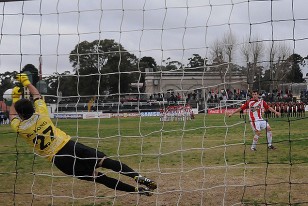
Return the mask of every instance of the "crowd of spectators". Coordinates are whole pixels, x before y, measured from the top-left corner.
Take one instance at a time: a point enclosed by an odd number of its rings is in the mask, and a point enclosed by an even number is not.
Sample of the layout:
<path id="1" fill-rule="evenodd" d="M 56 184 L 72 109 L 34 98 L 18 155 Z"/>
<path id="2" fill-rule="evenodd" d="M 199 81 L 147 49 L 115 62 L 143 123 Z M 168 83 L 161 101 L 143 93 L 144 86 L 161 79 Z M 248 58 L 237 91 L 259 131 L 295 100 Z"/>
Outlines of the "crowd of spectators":
<path id="1" fill-rule="evenodd" d="M 119 105 L 112 103 L 117 103 L 119 100 L 119 96 L 111 96 L 110 98 L 98 99 L 91 104 L 91 111 L 100 110 L 107 112 L 113 111 L 118 112 L 119 110 L 128 111 L 135 111 L 137 107 L 138 111 L 145 111 L 157 109 L 156 107 L 161 107 L 162 104 L 171 105 L 184 104 L 184 103 L 192 105 L 193 109 L 199 102 L 199 108 L 201 112 L 204 108 L 202 108 L 204 99 L 209 104 L 206 107 L 211 108 L 219 107 L 221 103 L 226 103 L 227 100 L 240 100 L 244 101 L 250 98 L 250 93 L 244 89 L 214 89 L 206 93 L 204 98 L 203 97 L 202 89 L 184 93 L 182 92 L 170 92 L 153 94 L 148 97 L 145 95 L 133 95 L 121 97 Z M 308 91 L 302 91 L 299 99 L 293 96 L 292 92 L 288 90 L 273 90 L 272 92 L 260 91 L 260 95 L 267 103 L 283 103 L 296 102 L 299 100 L 307 105 L 308 95 Z M 90 97 L 63 97 L 59 103 L 59 111 L 80 111 L 88 111 L 88 104 Z M 237 103 L 231 103 L 230 107 L 236 107 Z M 5 121 L 0 119 L 0 123 Z M 136 104 L 132 103 L 136 102 Z"/>
<path id="2" fill-rule="evenodd" d="M 292 94 L 291 90 L 277 90 L 277 89 L 270 92 L 264 91 L 260 91 L 260 97 L 266 101 L 271 107 L 280 112 L 282 117 L 297 117 L 295 118 L 305 117 L 305 108 L 308 103 L 308 91 L 302 91 L 299 97 Z M 206 94 L 206 98 L 209 108 L 219 107 L 218 103 L 219 104 L 224 103 L 228 100 L 244 100 L 250 99 L 250 92 L 246 90 L 239 90 L 233 89 L 234 90 L 225 89 L 227 90 L 222 89 L 220 90 L 215 90 L 211 91 Z M 178 93 L 173 93 L 166 95 L 151 95 L 150 100 L 156 100 L 158 101 L 164 99 L 168 101 L 168 102 L 185 101 L 185 99 L 188 104 L 191 100 L 199 101 L 201 98 L 199 93 L 197 92 L 190 93 L 184 94 L 184 98 Z M 270 112 L 265 112 L 264 114 L 265 118 L 272 118 L 277 117 Z M 230 103 L 230 107 L 236 107 L 239 105 Z M 240 117 L 245 116 L 241 112 Z M 199 105 L 199 109 L 203 109 Z"/>
<path id="3" fill-rule="evenodd" d="M 260 91 L 261 98 L 268 102 L 295 102 L 298 100 L 305 103 L 306 105 L 308 102 L 308 90 L 306 91 L 301 91 L 299 98 L 300 99 L 296 99 L 290 90 L 284 90 L 286 91 L 276 89 L 271 92 L 264 91 Z M 218 103 L 223 100 L 243 100 L 248 99 L 250 98 L 250 94 L 248 91 L 244 90 L 235 90 L 235 89 L 232 91 L 228 89 L 226 90 L 222 90 L 214 92 L 209 92 L 207 98 L 207 102 L 210 103 Z"/>
<path id="4" fill-rule="evenodd" d="M 210 91 L 207 96 L 207 103 L 219 103 L 220 101 L 233 100 L 245 100 L 248 94 L 246 90 L 238 90 L 234 89 L 233 91 L 228 89 L 226 90 L 222 89 L 222 90 L 214 92 L 215 91 Z"/>
<path id="5" fill-rule="evenodd" d="M 289 101 L 291 102 L 269 102 L 268 105 L 275 109 L 277 111 L 281 113 L 281 117 L 295 117 L 299 118 L 301 117 L 305 117 L 305 103 L 303 102 L 295 102 Z M 264 114 L 265 118 L 270 118 L 277 117 L 275 114 L 269 111 L 265 111 Z"/>
<path id="6" fill-rule="evenodd" d="M 162 101 L 173 102 L 184 101 L 188 103 L 192 100 L 199 101 L 203 101 L 203 93 L 196 91 L 185 93 L 173 92 L 159 93 L 150 95 L 148 98 L 144 95 L 137 95 L 134 98 L 130 97 L 121 97 L 121 103 L 128 102 L 147 102 Z M 245 100 L 250 98 L 250 94 L 249 91 L 242 89 L 243 90 L 237 89 L 222 89 L 217 91 L 212 90 L 205 94 L 206 99 L 207 103 L 213 103 L 211 104 L 220 103 L 221 101 L 232 100 Z M 302 91 L 300 95 L 300 99 L 296 99 L 293 95 L 291 91 L 287 90 L 283 91 L 281 90 L 273 90 L 272 92 L 260 91 L 260 94 L 263 99 L 268 102 L 290 102 L 294 101 L 299 100 L 307 104 L 308 102 L 308 91 Z M 88 99 L 66 98 L 62 98 L 61 104 L 79 102 L 88 102 L 89 98 Z M 99 102 L 102 103 L 114 102 L 118 101 L 118 96 L 114 99 L 100 99 Z"/>
<path id="7" fill-rule="evenodd" d="M 268 102 L 289 102 L 296 101 L 296 98 L 295 98 L 290 90 L 284 90 L 286 91 L 280 90 L 273 90 L 272 93 L 262 92 L 261 95 L 264 100 Z"/>

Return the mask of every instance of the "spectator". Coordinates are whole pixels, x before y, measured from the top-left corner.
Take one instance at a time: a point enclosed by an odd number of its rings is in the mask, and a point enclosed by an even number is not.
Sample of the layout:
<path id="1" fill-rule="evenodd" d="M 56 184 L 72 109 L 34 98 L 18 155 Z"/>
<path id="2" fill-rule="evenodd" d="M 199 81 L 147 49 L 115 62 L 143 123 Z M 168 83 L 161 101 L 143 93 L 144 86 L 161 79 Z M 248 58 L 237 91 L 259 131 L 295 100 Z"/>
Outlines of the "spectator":
<path id="1" fill-rule="evenodd" d="M 0 125 L 3 124 L 4 124 L 5 115 L 1 110 L 0 112 Z"/>

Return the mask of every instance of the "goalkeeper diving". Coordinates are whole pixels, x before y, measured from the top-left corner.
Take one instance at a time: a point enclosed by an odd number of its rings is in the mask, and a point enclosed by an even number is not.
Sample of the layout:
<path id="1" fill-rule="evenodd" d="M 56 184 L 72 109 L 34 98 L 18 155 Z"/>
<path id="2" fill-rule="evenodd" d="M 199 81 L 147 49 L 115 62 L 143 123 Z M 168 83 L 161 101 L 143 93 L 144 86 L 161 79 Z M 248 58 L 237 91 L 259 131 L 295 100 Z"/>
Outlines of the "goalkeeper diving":
<path id="1" fill-rule="evenodd" d="M 33 97 L 33 104 L 30 100 L 21 98 L 21 89 L 16 85 L 12 91 L 12 98 L 13 102 L 10 108 L 9 116 L 12 128 L 20 137 L 24 138 L 29 145 L 34 148 L 35 152 L 53 162 L 56 167 L 64 173 L 82 180 L 91 181 L 102 184 L 112 189 L 128 192 L 135 192 L 141 195 L 151 196 L 157 187 L 155 182 L 141 175 L 125 164 L 119 161 L 110 158 L 102 152 L 72 140 L 70 136 L 55 126 L 49 116 L 46 105 L 39 92 L 31 83 L 26 74 L 22 73 L 16 76 L 16 80 L 22 83 L 24 87 L 28 88 Z M 134 186 L 107 176 L 98 170 L 98 168 L 106 168 L 127 176 L 133 179 L 138 183 Z"/>

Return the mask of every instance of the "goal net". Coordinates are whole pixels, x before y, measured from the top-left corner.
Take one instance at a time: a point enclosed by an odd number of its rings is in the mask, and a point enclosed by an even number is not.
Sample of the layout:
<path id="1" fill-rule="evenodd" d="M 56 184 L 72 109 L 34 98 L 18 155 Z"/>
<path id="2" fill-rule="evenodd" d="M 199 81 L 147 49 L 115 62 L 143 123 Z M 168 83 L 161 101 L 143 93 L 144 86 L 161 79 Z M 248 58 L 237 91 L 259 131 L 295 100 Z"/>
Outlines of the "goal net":
<path id="1" fill-rule="evenodd" d="M 96 182 L 83 181 L 63 173 L 51 162 L 40 156 L 0 119 L 0 182 L 0 205 L 303 205 L 308 204 L 307 158 L 306 153 L 308 125 L 305 113 L 308 97 L 306 68 L 308 39 L 307 27 L 308 19 L 306 0 L 223 0 L 217 1 L 205 0 L 112 0 L 69 0 L 48 1 L 44 0 L 20 1 L 0 1 L 0 20 L 0 95 L 15 84 L 13 78 L 16 73 L 27 71 L 36 87 L 47 86 L 47 91 L 41 89 L 54 125 L 69 134 L 73 140 L 82 143 L 106 154 L 111 158 L 125 163 L 141 174 L 157 182 L 157 189 L 151 192 L 151 197 L 114 190 Z M 258 90 L 259 96 L 282 116 L 278 117 L 264 109 L 264 118 L 271 126 L 275 151 L 269 150 L 267 146 L 267 131 L 262 129 L 256 152 L 250 149 L 254 135 L 249 118 L 249 111 L 241 111 L 228 118 L 229 113 L 243 105 L 250 97 L 252 90 Z M 100 169 L 103 174 L 135 186 L 135 181 L 112 170 Z M 1 109 L 5 115 L 8 108 L 2 104 Z"/>

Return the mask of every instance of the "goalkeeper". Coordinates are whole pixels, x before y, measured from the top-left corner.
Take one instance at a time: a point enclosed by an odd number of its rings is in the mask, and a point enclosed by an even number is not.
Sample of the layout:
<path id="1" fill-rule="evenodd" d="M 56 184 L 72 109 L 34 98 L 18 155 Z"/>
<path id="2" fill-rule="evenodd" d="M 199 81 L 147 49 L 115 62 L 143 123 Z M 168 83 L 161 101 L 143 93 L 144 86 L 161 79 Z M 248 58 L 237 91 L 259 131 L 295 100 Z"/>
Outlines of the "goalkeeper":
<path id="1" fill-rule="evenodd" d="M 12 93 L 13 103 L 10 109 L 10 114 L 11 126 L 16 133 L 26 140 L 29 145 L 33 146 L 37 154 L 46 158 L 54 163 L 58 169 L 68 175 L 70 175 L 82 180 L 93 181 L 100 183 L 112 189 L 128 192 L 136 192 L 142 195 L 149 196 L 153 194 L 152 191 L 157 188 L 157 184 L 153 181 L 139 174 L 125 164 L 119 161 L 108 158 L 104 153 L 92 148 L 71 140 L 71 137 L 54 125 L 49 116 L 45 102 L 42 100 L 38 90 L 30 82 L 26 74 L 21 73 L 17 75 L 16 79 L 21 82 L 23 86 L 28 88 L 33 97 L 34 103 L 27 99 L 20 99 L 21 93 L 19 87 L 14 87 Z M 137 187 L 125 183 L 113 178 L 107 176 L 96 169 L 100 167 L 110 169 L 132 178 L 138 183 Z M 139 184 L 146 185 L 143 187 L 139 186 Z"/>

